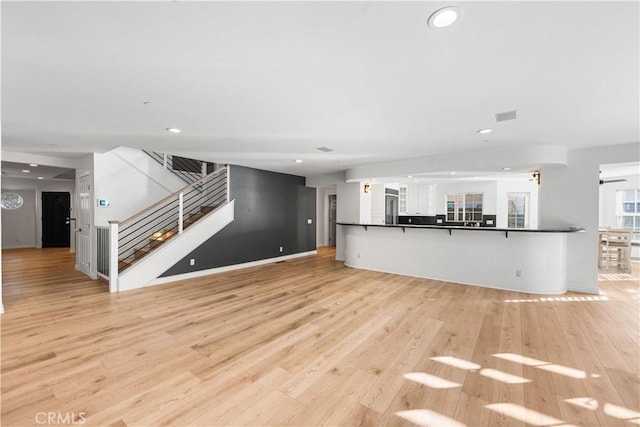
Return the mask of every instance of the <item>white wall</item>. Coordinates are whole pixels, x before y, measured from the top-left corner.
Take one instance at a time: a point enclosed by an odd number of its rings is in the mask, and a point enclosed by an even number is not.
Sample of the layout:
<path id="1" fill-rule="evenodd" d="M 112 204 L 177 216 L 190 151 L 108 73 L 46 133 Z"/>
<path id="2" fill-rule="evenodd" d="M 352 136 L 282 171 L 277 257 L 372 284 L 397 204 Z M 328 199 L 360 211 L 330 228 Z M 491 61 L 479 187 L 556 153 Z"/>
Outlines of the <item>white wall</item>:
<path id="1" fill-rule="evenodd" d="M 589 292 L 598 292 L 597 276 L 599 207 L 599 164 L 640 161 L 640 143 L 570 151 L 568 155 L 568 167 L 552 167 L 541 169 L 541 184 L 539 188 L 539 226 L 544 228 L 560 226 L 580 226 L 587 230 L 583 233 L 571 233 L 567 238 L 567 275 L 568 289 Z"/>
<path id="2" fill-rule="evenodd" d="M 371 184 L 370 199 L 370 224 L 384 224 L 385 222 L 386 207 L 385 184 Z"/>
<path id="3" fill-rule="evenodd" d="M 337 223 L 358 223 L 360 219 L 360 201 L 361 183 L 353 183 L 339 182 L 337 185 Z M 346 227 L 338 225 L 336 231 L 336 260 L 344 261 L 345 252 L 344 229 Z"/>
<path id="4" fill-rule="evenodd" d="M 364 185 L 362 182 L 359 187 L 359 223 L 366 224 L 371 224 L 371 216 L 372 210 L 371 208 L 372 192 L 366 193 L 364 191 Z"/>
<path id="5" fill-rule="evenodd" d="M 31 189 L 25 190 L 10 190 L 3 188 L 2 192 L 9 191 L 20 195 L 23 199 L 23 205 L 19 208 L 15 210 L 2 209 L 2 249 L 27 248 L 36 248 L 36 191 Z M 7 184 L 3 181 L 3 185 Z"/>
<path id="6" fill-rule="evenodd" d="M 126 159 L 120 148 L 103 154 L 94 154 L 94 192 L 93 205 L 97 207 L 97 199 L 104 199 L 109 200 L 111 206 L 105 208 L 95 207 L 95 226 L 107 226 L 110 220 L 122 221 L 176 191 L 186 184 L 179 180 L 170 188 L 160 179 L 172 175 L 161 168 L 149 169 L 140 167 L 136 163 Z M 133 151 L 140 153 L 139 149 Z"/>

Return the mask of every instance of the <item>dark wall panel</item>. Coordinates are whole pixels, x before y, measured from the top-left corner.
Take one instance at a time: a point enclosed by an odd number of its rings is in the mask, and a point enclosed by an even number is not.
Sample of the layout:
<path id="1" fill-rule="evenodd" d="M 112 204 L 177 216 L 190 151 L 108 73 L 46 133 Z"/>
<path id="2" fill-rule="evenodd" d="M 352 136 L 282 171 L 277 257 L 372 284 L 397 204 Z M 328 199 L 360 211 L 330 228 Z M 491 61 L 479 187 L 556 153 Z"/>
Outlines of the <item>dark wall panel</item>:
<path id="1" fill-rule="evenodd" d="M 259 170 L 237 166 L 230 166 L 230 198 L 235 200 L 235 216 L 234 221 L 164 273 L 163 277 L 271 258 L 303 252 L 316 250 L 316 189 L 305 187 L 305 178 L 297 176 Z M 196 266 L 190 266 L 188 261 L 192 258 L 196 260 Z M 307 223 L 310 218 L 312 223 Z"/>

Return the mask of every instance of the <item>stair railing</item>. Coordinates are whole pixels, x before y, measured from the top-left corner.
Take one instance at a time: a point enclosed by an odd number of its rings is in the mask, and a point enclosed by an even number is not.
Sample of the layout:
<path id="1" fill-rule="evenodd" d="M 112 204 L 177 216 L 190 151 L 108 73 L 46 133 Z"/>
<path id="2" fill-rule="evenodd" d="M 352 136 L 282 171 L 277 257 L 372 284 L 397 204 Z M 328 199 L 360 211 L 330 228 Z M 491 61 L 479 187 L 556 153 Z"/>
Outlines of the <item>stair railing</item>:
<path id="1" fill-rule="evenodd" d="M 168 154 L 145 150 L 142 151 L 165 168 L 169 172 L 188 184 L 194 183 L 207 175 L 207 162 L 198 160 L 179 157 Z"/>
<path id="2" fill-rule="evenodd" d="M 109 242 L 109 279 L 111 292 L 117 291 L 117 280 L 119 271 L 134 261 L 138 257 L 136 251 L 149 250 L 170 238 L 183 232 L 185 228 L 201 217 L 229 201 L 228 180 L 228 165 L 192 183 L 143 210 L 122 221 L 110 221 Z"/>

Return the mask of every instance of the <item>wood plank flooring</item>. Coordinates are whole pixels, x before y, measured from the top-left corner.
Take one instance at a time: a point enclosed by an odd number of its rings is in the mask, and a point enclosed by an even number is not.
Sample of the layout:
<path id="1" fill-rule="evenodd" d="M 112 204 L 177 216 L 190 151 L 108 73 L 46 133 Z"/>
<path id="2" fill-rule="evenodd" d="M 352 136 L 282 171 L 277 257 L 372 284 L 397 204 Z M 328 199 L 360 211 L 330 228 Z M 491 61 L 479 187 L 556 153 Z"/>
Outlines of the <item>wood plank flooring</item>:
<path id="1" fill-rule="evenodd" d="M 352 269 L 334 260 L 335 251 L 321 248 L 319 255 L 119 294 L 108 294 L 105 281 L 93 281 L 73 270 L 73 256 L 63 249 L 3 251 L 3 260 L 2 371 L 2 426 L 57 425 L 127 426 L 413 425 L 486 426 L 588 425 L 617 426 L 640 424 L 640 294 L 637 263 L 633 275 L 603 271 L 600 296 L 571 293 L 553 297 L 523 294 Z"/>

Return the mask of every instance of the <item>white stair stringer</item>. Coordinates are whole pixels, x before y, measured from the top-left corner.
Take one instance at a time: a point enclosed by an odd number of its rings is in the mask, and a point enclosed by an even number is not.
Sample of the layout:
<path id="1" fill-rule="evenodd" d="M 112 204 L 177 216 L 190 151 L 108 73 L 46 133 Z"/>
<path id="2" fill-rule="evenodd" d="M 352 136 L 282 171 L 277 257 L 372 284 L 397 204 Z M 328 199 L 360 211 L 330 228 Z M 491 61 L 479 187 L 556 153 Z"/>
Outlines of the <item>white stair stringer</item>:
<path id="1" fill-rule="evenodd" d="M 117 291 L 124 291 L 141 288 L 147 286 L 169 268 L 185 257 L 191 252 L 234 220 L 234 200 L 231 200 L 205 216 L 183 231 L 183 233 L 173 237 L 121 273 L 118 278 Z"/>

